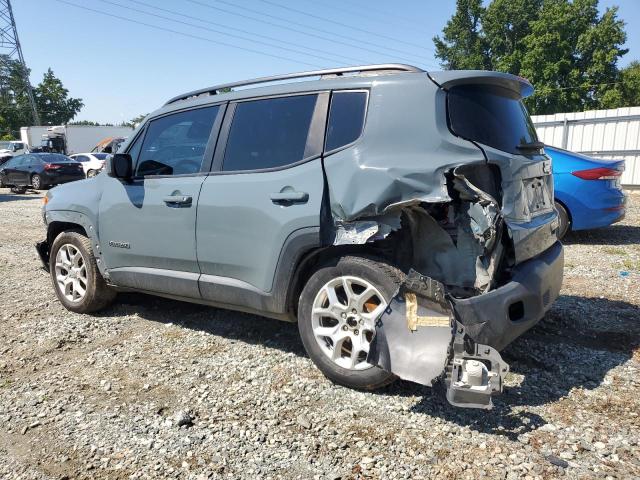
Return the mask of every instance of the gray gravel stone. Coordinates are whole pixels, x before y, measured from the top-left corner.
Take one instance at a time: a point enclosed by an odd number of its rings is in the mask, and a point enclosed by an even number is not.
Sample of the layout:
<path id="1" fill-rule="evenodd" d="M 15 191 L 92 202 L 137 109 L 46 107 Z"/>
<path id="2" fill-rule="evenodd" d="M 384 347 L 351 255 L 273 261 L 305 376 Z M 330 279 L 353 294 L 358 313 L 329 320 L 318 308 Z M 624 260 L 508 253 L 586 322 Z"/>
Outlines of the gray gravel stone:
<path id="1" fill-rule="evenodd" d="M 496 397 L 493 412 L 454 409 L 431 389 L 402 381 L 379 392 L 358 392 L 335 385 L 325 379 L 305 355 L 294 325 L 245 314 L 134 294 L 120 294 L 115 305 L 96 315 L 80 315 L 65 311 L 54 296 L 49 275 L 40 268 L 33 244 L 42 239 L 41 195 L 8 195 L 6 188 L 0 192 L 0 479 L 96 478 L 274 479 L 533 478 L 640 478 L 640 326 L 637 320 L 640 303 L 640 194 L 631 195 L 626 220 L 608 229 L 570 234 L 565 241 L 565 273 L 562 294 L 545 319 L 502 352 L 511 367 L 503 396 Z"/>

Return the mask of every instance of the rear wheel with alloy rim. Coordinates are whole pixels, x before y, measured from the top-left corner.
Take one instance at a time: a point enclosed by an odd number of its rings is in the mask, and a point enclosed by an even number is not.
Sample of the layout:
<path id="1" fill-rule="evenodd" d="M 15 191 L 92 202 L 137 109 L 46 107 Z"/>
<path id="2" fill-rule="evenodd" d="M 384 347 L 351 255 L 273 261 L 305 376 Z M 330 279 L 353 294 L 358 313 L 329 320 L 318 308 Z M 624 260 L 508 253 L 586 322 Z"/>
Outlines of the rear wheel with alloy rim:
<path id="1" fill-rule="evenodd" d="M 385 309 L 404 278 L 400 270 L 384 262 L 362 257 L 349 256 L 334 261 L 318 269 L 311 277 L 304 288 L 300 298 L 298 313 L 299 329 L 304 346 L 311 359 L 326 376 L 335 382 L 353 388 L 374 390 L 390 383 L 397 377 L 366 362 L 367 355 L 375 333 L 375 322 Z"/>
<path id="2" fill-rule="evenodd" d="M 112 302 L 116 295 L 115 291 L 106 284 L 98 269 L 92 249 L 90 239 L 78 232 L 64 232 L 54 240 L 50 253 L 50 270 L 52 281 L 57 297 L 66 308 L 77 313 L 86 313 L 100 310 Z"/>
<path id="3" fill-rule="evenodd" d="M 97 171 L 95 170 L 89 170 L 87 173 L 87 178 L 91 178 L 96 176 L 97 175 Z"/>
<path id="4" fill-rule="evenodd" d="M 36 174 L 33 174 L 31 180 L 31 184 L 34 190 L 38 190 L 41 189 L 42 185 L 41 179 L 40 175 Z"/>

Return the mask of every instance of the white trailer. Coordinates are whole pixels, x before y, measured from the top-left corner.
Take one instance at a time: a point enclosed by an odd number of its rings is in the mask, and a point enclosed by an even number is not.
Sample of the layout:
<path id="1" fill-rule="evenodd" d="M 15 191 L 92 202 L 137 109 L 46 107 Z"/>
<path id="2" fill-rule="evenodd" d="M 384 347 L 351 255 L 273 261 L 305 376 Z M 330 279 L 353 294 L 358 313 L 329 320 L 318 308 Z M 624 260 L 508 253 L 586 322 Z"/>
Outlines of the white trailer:
<path id="1" fill-rule="evenodd" d="M 21 127 L 20 131 L 21 135 L 21 141 L 26 144 L 30 150 L 37 147 L 40 147 L 42 143 L 42 137 L 47 131 L 48 126 L 29 126 L 27 127 Z"/>
<path id="2" fill-rule="evenodd" d="M 47 147 L 50 151 L 54 151 L 68 155 L 91 152 L 96 145 L 107 137 L 127 137 L 133 132 L 133 128 L 121 126 L 96 126 L 74 125 L 60 125 L 62 126 L 42 127 L 22 127 L 21 132 L 22 138 L 32 149 L 36 147 Z M 39 138 L 36 137 L 39 132 Z"/>

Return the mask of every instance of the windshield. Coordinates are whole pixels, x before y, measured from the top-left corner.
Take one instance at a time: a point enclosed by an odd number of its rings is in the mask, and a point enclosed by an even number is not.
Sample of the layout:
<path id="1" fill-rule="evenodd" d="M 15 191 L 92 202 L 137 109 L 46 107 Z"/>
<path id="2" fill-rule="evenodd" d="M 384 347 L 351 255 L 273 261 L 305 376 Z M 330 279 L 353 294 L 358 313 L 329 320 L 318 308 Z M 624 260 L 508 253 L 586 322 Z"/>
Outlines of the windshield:
<path id="1" fill-rule="evenodd" d="M 533 144 L 538 141 L 535 128 L 525 107 L 517 93 L 501 87 L 484 85 L 464 85 L 451 88 L 448 95 L 448 110 L 450 126 L 453 133 L 461 137 L 510 153 L 519 154 L 524 151 L 517 146 Z"/>
<path id="2" fill-rule="evenodd" d="M 105 153 L 94 153 L 93 156 L 99 160 L 106 160 L 109 154 Z"/>

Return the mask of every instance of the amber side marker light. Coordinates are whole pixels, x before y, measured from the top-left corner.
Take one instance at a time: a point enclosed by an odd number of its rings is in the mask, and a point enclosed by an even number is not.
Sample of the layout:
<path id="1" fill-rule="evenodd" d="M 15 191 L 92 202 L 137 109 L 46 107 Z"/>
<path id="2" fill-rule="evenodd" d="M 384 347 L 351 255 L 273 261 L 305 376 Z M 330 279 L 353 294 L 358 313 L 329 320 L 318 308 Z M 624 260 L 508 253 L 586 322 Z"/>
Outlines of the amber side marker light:
<path id="1" fill-rule="evenodd" d="M 622 172 L 618 170 L 604 167 L 590 169 L 571 172 L 573 173 L 571 174 L 584 180 L 611 180 L 621 176 Z"/>
<path id="2" fill-rule="evenodd" d="M 45 206 L 48 202 L 49 201 L 48 196 L 44 196 L 46 197 L 43 197 L 43 203 Z"/>

